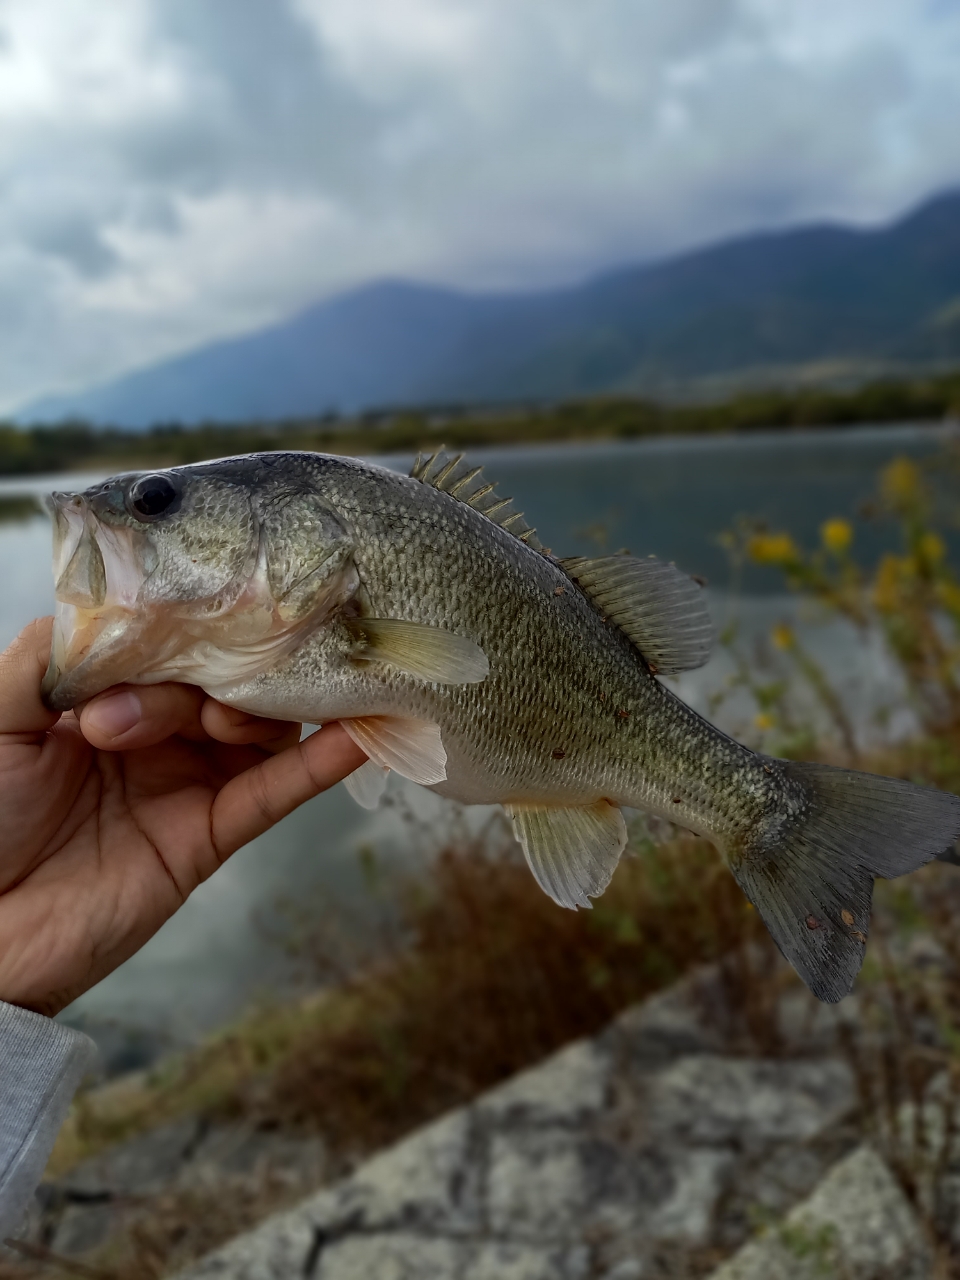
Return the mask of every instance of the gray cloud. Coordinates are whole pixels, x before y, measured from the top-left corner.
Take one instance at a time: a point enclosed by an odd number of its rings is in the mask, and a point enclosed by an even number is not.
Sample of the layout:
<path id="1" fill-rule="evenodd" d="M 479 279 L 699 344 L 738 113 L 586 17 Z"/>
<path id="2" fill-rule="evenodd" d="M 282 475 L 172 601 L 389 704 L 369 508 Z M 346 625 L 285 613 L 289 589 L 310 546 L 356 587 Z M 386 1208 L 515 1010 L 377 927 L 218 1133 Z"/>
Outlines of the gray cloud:
<path id="1" fill-rule="evenodd" d="M 932 190 L 960 180 L 954 128 L 960 111 L 960 13 L 950 4 L 915 5 L 909 0 L 741 0 L 600 0 L 588 6 L 577 0 L 127 0 L 123 6 L 91 6 L 84 0 L 0 1 L 0 408 L 56 388 L 83 385 L 211 338 L 268 322 L 328 292 L 381 275 L 404 275 L 478 287 L 522 287 L 566 280 L 617 262 L 648 258 L 731 232 L 818 217 L 882 220 Z"/>

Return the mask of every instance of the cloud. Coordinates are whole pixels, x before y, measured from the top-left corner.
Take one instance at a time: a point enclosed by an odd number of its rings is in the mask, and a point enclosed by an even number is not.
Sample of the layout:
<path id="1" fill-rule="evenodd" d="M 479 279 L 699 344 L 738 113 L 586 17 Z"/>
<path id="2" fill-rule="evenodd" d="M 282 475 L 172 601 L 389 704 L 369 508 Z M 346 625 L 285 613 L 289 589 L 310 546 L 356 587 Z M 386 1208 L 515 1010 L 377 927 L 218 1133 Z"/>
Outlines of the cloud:
<path id="1" fill-rule="evenodd" d="M 820 217 L 878 221 L 960 176 L 954 134 L 960 107 L 960 15 L 955 6 L 906 0 L 770 0 L 461 0 L 131 0 L 106 8 L 80 0 L 0 0 L 0 408 L 49 390 L 88 384 L 215 337 L 268 323 L 329 292 L 387 274 L 486 288 L 519 288 L 567 280 L 624 260 L 642 260 L 736 231 Z"/>

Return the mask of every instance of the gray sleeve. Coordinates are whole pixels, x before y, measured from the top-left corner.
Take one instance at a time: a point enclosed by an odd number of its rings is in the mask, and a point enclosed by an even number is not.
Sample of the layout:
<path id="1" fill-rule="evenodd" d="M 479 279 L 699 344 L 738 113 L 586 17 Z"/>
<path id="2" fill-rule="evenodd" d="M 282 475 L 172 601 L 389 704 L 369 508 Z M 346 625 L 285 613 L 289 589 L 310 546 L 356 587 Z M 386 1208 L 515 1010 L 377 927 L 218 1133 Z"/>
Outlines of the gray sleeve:
<path id="1" fill-rule="evenodd" d="M 94 1060 L 95 1046 L 86 1036 L 45 1016 L 0 1002 L 0 1241 L 16 1233 L 46 1164 L 55 1140 L 81 1078 Z"/>

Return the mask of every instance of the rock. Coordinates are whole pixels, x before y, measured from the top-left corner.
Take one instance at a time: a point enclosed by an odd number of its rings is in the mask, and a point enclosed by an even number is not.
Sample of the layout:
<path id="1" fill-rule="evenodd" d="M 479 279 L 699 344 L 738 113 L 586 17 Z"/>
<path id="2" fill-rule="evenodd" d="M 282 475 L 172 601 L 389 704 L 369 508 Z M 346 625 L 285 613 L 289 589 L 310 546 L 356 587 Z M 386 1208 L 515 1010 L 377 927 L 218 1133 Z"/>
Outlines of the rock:
<path id="1" fill-rule="evenodd" d="M 783 1224 L 749 1243 L 711 1275 L 710 1280 L 929 1280 L 931 1261 L 921 1226 L 905 1195 L 880 1157 L 869 1146 L 861 1146 L 834 1166 L 809 1197 L 789 1214 Z"/>
<path id="2" fill-rule="evenodd" d="M 669 1254 L 680 1269 L 722 1239 L 727 1246 L 741 1243 L 750 1227 L 745 1203 L 723 1217 L 736 1185 L 775 1181 L 769 1170 L 784 1170 L 774 1201 L 778 1209 L 810 1190 L 829 1158 L 811 1145 L 838 1129 L 856 1101 L 850 1070 L 836 1059 L 778 1060 L 724 1056 L 716 1031 L 706 1028 L 686 984 L 625 1014 L 597 1039 L 576 1043 L 373 1158 L 344 1180 L 310 1197 L 181 1273 L 181 1280 L 263 1280 L 301 1274 L 323 1280 L 407 1280 L 580 1280 L 588 1276 L 627 1280 L 663 1274 L 660 1261 Z M 849 1148 L 845 1129 L 841 1145 L 830 1158 Z"/>
<path id="3" fill-rule="evenodd" d="M 57 1254 L 70 1258 L 90 1253 L 117 1231 L 132 1224 L 142 1212 L 148 1212 L 155 1197 L 179 1191 L 215 1190 L 242 1179 L 261 1187 L 266 1181 L 301 1194 L 321 1183 L 328 1167 L 325 1146 L 318 1138 L 297 1138 L 239 1123 L 209 1127 L 192 1118 L 165 1125 L 78 1164 L 64 1178 L 42 1184 L 38 1194 L 38 1214 L 28 1237 L 35 1242 L 48 1244 Z"/>
<path id="4" fill-rule="evenodd" d="M 494 1136 L 490 1146 L 490 1169 L 487 1188 L 489 1228 L 494 1235 L 517 1239 L 563 1239 L 580 1229 L 590 1208 L 589 1186 L 580 1146 L 566 1131 L 505 1133 Z"/>
<path id="5" fill-rule="evenodd" d="M 183 1280 L 291 1280 L 295 1277 L 316 1277 L 324 1238 L 314 1227 L 307 1212 L 298 1209 L 269 1217 L 254 1230 L 237 1237 L 228 1244 L 209 1254 L 197 1264 L 177 1274 Z"/>
<path id="6" fill-rule="evenodd" d="M 642 1261 L 636 1258 L 627 1258 L 621 1260 L 611 1268 L 603 1272 L 599 1280 L 643 1280 L 646 1269 Z"/>
<path id="7" fill-rule="evenodd" d="M 163 1191 L 177 1180 L 200 1138 L 204 1128 L 195 1117 L 165 1125 L 114 1147 L 100 1155 L 83 1161 L 57 1182 L 44 1184 L 39 1194 L 45 1209 L 41 1233 L 47 1236 L 53 1251 L 67 1257 L 86 1253 L 101 1245 L 140 1202 Z"/>
<path id="8" fill-rule="evenodd" d="M 801 1061 L 761 1060 L 702 1054 L 686 1056 L 658 1075 L 652 1083 L 648 1103 L 651 1131 L 662 1134 L 669 1131 L 676 1139 L 701 1145 L 734 1142 L 741 1148 L 790 1139 L 796 1142 L 807 1140 L 832 1123 L 838 1122 L 853 1106 L 856 1089 L 850 1069 L 839 1060 Z"/>
<path id="9" fill-rule="evenodd" d="M 402 1233 L 385 1235 L 355 1236 L 333 1245 L 321 1253 L 313 1274 L 317 1280 L 588 1280 L 588 1259 L 585 1250 L 540 1249 L 510 1243 L 486 1242 L 479 1245 Z"/>
<path id="10" fill-rule="evenodd" d="M 668 990 L 654 995 L 623 1012 L 600 1037 L 600 1042 L 609 1047 L 613 1057 L 628 1056 L 632 1065 L 643 1070 L 654 1070 L 672 1062 L 680 1056 L 721 1050 L 723 1046 L 719 1037 L 705 1025 L 694 996 L 706 979 L 701 974 L 678 983 Z"/>
<path id="11" fill-rule="evenodd" d="M 78 1203 L 68 1204 L 61 1214 L 51 1244 L 52 1251 L 59 1255 L 68 1257 L 89 1252 L 103 1243 L 117 1224 L 118 1208 L 112 1202 L 98 1203 Z"/>
<path id="12" fill-rule="evenodd" d="M 472 1155 L 473 1124 L 470 1113 L 465 1110 L 453 1113 L 419 1131 L 362 1165 L 350 1179 L 309 1201 L 311 1222 L 326 1233 L 339 1232 L 343 1223 L 365 1232 L 411 1228 L 421 1232 L 461 1234 L 480 1230 L 479 1169 Z"/>
<path id="13" fill-rule="evenodd" d="M 521 1073 L 489 1092 L 476 1105 L 496 1120 L 519 1121 L 526 1123 L 576 1123 L 601 1110 L 607 1097 L 611 1067 L 609 1056 L 597 1042 L 588 1040 L 574 1043 L 535 1067 Z"/>
<path id="14" fill-rule="evenodd" d="M 529 1247 L 513 1243 L 488 1241 L 475 1248 L 463 1274 L 463 1280 L 586 1280 L 590 1273 L 589 1251 L 582 1245 L 556 1248 L 546 1247 Z"/>
<path id="15" fill-rule="evenodd" d="M 668 1199 L 657 1207 L 651 1234 L 658 1239 L 677 1240 L 691 1246 L 705 1243 L 710 1236 L 715 1208 L 721 1191 L 724 1175 L 733 1163 L 733 1155 L 728 1152 L 706 1148 L 680 1151 L 671 1162 L 673 1189 Z"/>
<path id="16" fill-rule="evenodd" d="M 175 1180 L 191 1156 L 203 1133 L 203 1126 L 197 1118 L 191 1117 L 164 1125 L 109 1149 L 102 1154 L 83 1161 L 57 1182 L 57 1186 L 70 1198 L 113 1197 L 141 1197 L 159 1192 Z"/>
<path id="17" fill-rule="evenodd" d="M 392 1233 L 384 1235 L 366 1235 L 352 1236 L 335 1243 L 321 1253 L 312 1274 L 319 1280 L 391 1280 L 449 1280 L 464 1273 L 467 1261 L 465 1244 L 442 1238 L 429 1238 L 407 1233 Z"/>
<path id="18" fill-rule="evenodd" d="M 205 1131 L 191 1150 L 176 1179 L 176 1185 L 181 1187 L 208 1185 L 224 1176 L 261 1178 L 266 1174 L 281 1176 L 290 1183 L 307 1188 L 315 1187 L 322 1182 L 329 1166 L 326 1145 L 320 1137 L 298 1137 L 241 1123 L 232 1123 L 212 1127 Z"/>

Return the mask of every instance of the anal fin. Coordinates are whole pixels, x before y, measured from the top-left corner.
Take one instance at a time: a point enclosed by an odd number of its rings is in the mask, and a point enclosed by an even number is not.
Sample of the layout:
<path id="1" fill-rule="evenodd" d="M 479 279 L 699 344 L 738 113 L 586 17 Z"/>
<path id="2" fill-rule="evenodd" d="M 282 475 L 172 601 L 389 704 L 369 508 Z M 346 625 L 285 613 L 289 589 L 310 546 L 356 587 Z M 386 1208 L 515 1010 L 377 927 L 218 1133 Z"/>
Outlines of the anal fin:
<path id="1" fill-rule="evenodd" d="M 446 752 L 442 744 L 439 725 L 419 719 L 382 715 L 341 720 L 342 727 L 373 762 L 418 784 L 428 786 L 444 781 L 446 777 Z"/>
<path id="2" fill-rule="evenodd" d="M 620 808 L 605 799 L 588 806 L 574 807 L 513 804 L 504 806 L 512 821 L 515 835 L 522 847 L 531 870 L 539 885 L 558 905 L 572 909 L 591 906 L 590 897 L 598 897 L 608 885 L 626 844 L 627 836 L 625 823 Z"/>

